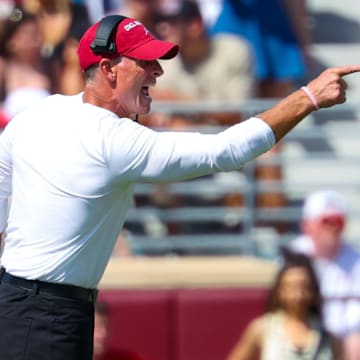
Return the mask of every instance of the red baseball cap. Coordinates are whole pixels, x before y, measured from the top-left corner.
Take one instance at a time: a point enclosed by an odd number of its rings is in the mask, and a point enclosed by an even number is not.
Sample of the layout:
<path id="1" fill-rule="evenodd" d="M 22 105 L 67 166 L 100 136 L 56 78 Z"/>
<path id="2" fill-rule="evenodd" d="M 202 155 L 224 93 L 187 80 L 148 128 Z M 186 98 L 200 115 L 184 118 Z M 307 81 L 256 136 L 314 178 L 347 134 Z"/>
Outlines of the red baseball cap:
<path id="1" fill-rule="evenodd" d="M 80 40 L 78 48 L 78 56 L 81 69 L 84 70 L 97 63 L 103 58 L 114 58 L 120 55 L 124 55 L 134 59 L 143 60 L 171 59 L 177 55 L 179 48 L 176 44 L 164 41 L 154 38 L 152 34 L 147 30 L 141 22 L 132 18 L 126 18 L 118 24 L 114 37 L 116 48 L 116 52 L 112 54 L 104 53 L 105 54 L 97 53 L 95 54 L 91 48 L 91 45 L 96 37 L 96 33 L 100 23 L 100 21 L 91 26 L 84 34 Z"/>

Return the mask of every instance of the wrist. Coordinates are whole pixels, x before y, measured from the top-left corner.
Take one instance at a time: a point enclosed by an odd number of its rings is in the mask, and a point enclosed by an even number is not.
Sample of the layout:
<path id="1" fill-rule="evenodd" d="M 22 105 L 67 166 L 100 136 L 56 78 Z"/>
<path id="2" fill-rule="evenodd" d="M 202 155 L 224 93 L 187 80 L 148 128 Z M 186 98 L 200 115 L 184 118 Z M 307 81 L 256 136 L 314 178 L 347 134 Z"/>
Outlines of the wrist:
<path id="1" fill-rule="evenodd" d="M 319 110 L 320 108 L 320 107 L 316 98 L 312 92 L 308 87 L 304 86 L 301 87 L 301 88 L 306 94 L 310 100 L 315 110 Z"/>

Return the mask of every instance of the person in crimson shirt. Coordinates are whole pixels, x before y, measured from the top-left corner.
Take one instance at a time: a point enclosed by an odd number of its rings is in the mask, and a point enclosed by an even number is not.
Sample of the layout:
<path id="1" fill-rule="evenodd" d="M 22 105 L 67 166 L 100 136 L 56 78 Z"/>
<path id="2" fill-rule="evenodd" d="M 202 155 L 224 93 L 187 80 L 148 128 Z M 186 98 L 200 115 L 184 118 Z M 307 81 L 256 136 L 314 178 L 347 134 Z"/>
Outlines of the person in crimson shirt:
<path id="1" fill-rule="evenodd" d="M 134 351 L 129 349 L 111 349 L 107 348 L 107 341 L 109 333 L 109 310 L 107 304 L 103 302 L 97 302 L 95 305 L 95 315 L 94 338 L 94 343 L 93 360 L 144 360 L 141 356 Z"/>

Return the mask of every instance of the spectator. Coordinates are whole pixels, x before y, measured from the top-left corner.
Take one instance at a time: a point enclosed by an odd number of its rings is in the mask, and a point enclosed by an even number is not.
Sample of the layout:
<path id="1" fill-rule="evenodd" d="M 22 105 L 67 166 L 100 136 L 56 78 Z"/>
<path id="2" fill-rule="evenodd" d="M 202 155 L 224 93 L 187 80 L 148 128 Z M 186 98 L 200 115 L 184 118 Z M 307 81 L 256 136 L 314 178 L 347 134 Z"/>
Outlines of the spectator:
<path id="1" fill-rule="evenodd" d="M 197 0 L 198 4 L 206 25 L 208 29 L 211 29 L 214 24 L 214 23 L 219 15 L 222 6 L 222 0 L 214 0 L 210 1 L 206 0 Z"/>
<path id="2" fill-rule="evenodd" d="M 42 48 L 43 55 L 47 60 L 48 66 L 52 69 L 56 77 L 56 91 L 63 94 L 70 95 L 76 94 L 82 90 L 85 84 L 76 53 L 79 41 L 84 32 L 90 25 L 90 21 L 86 6 L 83 4 L 73 3 L 69 0 L 38 0 L 32 1 L 26 0 L 25 5 L 36 15 L 44 41 Z"/>
<path id="3" fill-rule="evenodd" d="M 133 18 L 135 18 L 143 24 L 150 32 L 155 33 L 155 25 L 154 23 L 155 17 L 154 17 L 157 6 L 159 0 L 154 0 L 150 1 L 146 0 L 124 0 L 119 3 L 117 7 L 109 13 L 114 13 Z"/>
<path id="4" fill-rule="evenodd" d="M 354 247 L 347 243 L 344 237 L 348 208 L 346 201 L 340 193 L 332 190 L 321 190 L 310 194 L 304 202 L 302 219 L 301 224 L 302 234 L 289 244 L 291 249 L 308 255 L 313 258 L 321 286 L 321 291 L 324 298 L 324 319 L 327 330 L 344 340 L 346 360 L 355 360 L 360 358 L 360 254 Z"/>
<path id="5" fill-rule="evenodd" d="M 255 56 L 255 74 L 258 85 L 258 92 L 256 96 L 262 98 L 276 98 L 286 96 L 307 73 L 307 67 L 310 62 L 309 48 L 310 42 L 310 32 L 306 24 L 307 12 L 305 0 L 296 1 L 288 0 L 223 0 L 223 6 L 219 16 L 212 29 L 211 34 L 216 35 L 223 33 L 231 33 L 247 39 L 253 48 Z M 256 167 L 255 177 L 259 180 L 270 183 L 274 181 L 280 185 L 283 178 L 282 166 L 276 160 L 281 151 L 280 143 L 270 152 L 263 157 L 266 161 Z M 263 207 L 278 208 L 286 205 L 286 198 L 280 190 L 269 192 L 265 191 L 258 194 L 256 200 L 258 206 Z M 273 225 L 280 232 L 287 231 L 282 223 L 274 224 L 265 223 L 260 225 Z"/>
<path id="6" fill-rule="evenodd" d="M 41 55 L 42 37 L 35 17 L 20 8 L 14 8 L 11 14 L 4 22 L 0 38 L 0 98 L 2 102 L 2 121 L 3 127 L 15 115 L 39 99 L 43 98 L 52 92 L 53 82 L 52 74 L 48 70 L 44 61 Z"/>
<path id="7" fill-rule="evenodd" d="M 154 98 L 160 100 L 173 100 L 192 101 L 200 100 L 207 101 L 212 100 L 229 102 L 234 101 L 238 102 L 253 96 L 255 84 L 252 64 L 253 60 L 250 48 L 246 42 L 235 36 L 226 34 L 214 37 L 210 37 L 208 33 L 198 5 L 195 1 L 185 0 L 179 6 L 174 8 L 171 13 L 159 12 L 157 19 L 157 33 L 161 38 L 180 44 L 180 55 L 173 63 L 163 62 L 164 74 L 158 81 L 157 89 L 153 93 Z M 240 114 L 207 114 L 197 118 L 183 119 L 186 128 L 196 122 L 202 125 L 206 123 L 218 125 L 228 125 L 240 120 Z M 175 127 L 173 119 L 171 125 Z"/>
<path id="8" fill-rule="evenodd" d="M 24 5 L 28 7 L 29 11 L 37 15 L 44 39 L 45 47 L 43 51 L 50 57 L 56 49 L 68 36 L 70 34 L 80 38 L 85 31 L 90 25 L 89 15 L 86 6 L 82 4 L 73 3 L 69 0 L 35 0 L 33 1 L 25 0 Z"/>
<path id="9" fill-rule="evenodd" d="M 107 304 L 103 302 L 97 302 L 95 305 L 94 337 L 93 360 L 143 360 L 138 354 L 131 350 L 123 349 L 117 350 L 113 349 L 114 350 L 108 349 L 107 342 L 109 334 L 109 310 Z"/>
<path id="10" fill-rule="evenodd" d="M 120 6 L 123 0 L 99 0 L 95 1 L 91 0 L 72 0 L 71 2 L 74 4 L 78 4 L 83 5 L 86 7 L 91 23 L 94 23 L 98 21 L 106 14 L 114 10 Z"/>
<path id="11" fill-rule="evenodd" d="M 311 41 L 310 32 L 306 22 L 307 16 L 306 1 L 278 0 L 223 0 L 223 6 L 219 16 L 211 31 L 213 35 L 221 33 L 231 33 L 246 38 L 254 48 L 256 65 L 256 75 L 259 82 L 259 97 L 274 98 L 286 96 L 306 74 L 309 57 L 309 46 Z"/>
<path id="12" fill-rule="evenodd" d="M 77 54 L 77 50 L 80 38 L 74 37 L 76 36 L 69 35 L 59 47 L 58 51 L 60 52 L 59 59 L 55 64 L 57 71 L 57 84 L 58 92 L 62 94 L 69 95 L 73 95 L 79 93 L 83 88 L 85 84 L 84 78 L 82 73 L 80 69 Z"/>
<path id="13" fill-rule="evenodd" d="M 304 255 L 286 252 L 285 260 L 277 275 L 270 292 L 268 311 L 262 316 L 255 319 L 249 324 L 241 338 L 232 350 L 227 360 L 250 360 L 257 354 L 261 355 L 261 359 L 266 360 L 276 359 L 287 360 L 305 359 L 330 360 L 341 359 L 341 347 L 339 342 L 324 330 L 322 322 L 322 305 L 320 291 L 316 276 L 309 259 Z"/>

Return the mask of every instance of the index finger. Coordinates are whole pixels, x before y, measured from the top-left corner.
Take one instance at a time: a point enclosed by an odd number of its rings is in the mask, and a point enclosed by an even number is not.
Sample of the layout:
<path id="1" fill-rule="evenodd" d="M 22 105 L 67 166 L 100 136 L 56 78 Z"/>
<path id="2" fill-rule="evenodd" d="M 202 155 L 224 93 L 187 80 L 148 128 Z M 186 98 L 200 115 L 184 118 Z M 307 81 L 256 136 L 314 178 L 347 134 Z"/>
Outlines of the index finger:
<path id="1" fill-rule="evenodd" d="M 358 65 L 351 65 L 340 67 L 335 67 L 331 69 L 334 72 L 340 76 L 343 76 L 358 72 L 360 72 L 360 64 L 356 64 Z"/>

